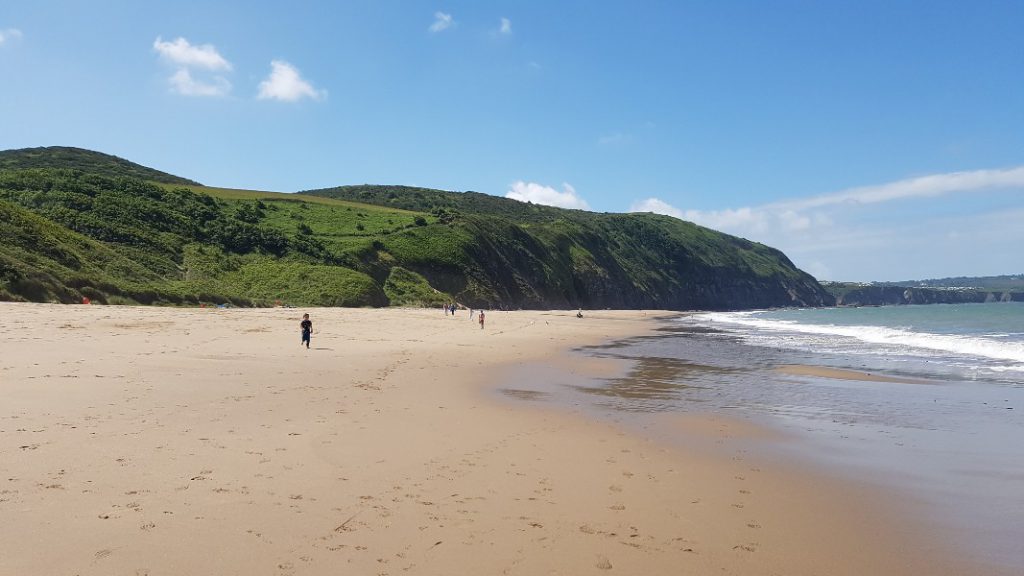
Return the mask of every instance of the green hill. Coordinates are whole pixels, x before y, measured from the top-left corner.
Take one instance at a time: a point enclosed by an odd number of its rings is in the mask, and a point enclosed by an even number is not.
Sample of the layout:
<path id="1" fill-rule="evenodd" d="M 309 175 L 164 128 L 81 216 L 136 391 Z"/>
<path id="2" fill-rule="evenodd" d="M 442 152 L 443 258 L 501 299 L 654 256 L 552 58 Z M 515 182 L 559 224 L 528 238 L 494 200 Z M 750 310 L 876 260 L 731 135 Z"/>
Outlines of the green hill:
<path id="1" fill-rule="evenodd" d="M 812 277 L 797 269 L 780 251 L 671 217 L 652 214 L 605 214 L 543 206 L 474 192 L 461 193 L 397 186 L 364 185 L 305 191 L 302 195 L 312 195 L 426 212 L 450 224 L 459 234 L 429 228 L 418 232 L 417 244 L 431 246 L 437 233 L 445 235 L 454 253 L 466 255 L 472 264 L 464 275 L 470 288 L 498 295 L 498 301 L 520 302 L 530 306 L 573 306 L 622 308 L 735 309 L 795 305 L 828 305 L 833 300 Z M 433 254 L 416 267 L 431 278 L 429 267 L 439 262 Z M 457 292 L 467 288 L 460 283 L 449 288 Z M 453 262 L 453 269 L 465 265 Z"/>
<path id="2" fill-rule="evenodd" d="M 199 183 L 137 164 L 115 156 L 79 148 L 54 146 L 0 151 L 0 170 L 38 168 L 72 169 L 112 177 L 128 177 L 155 182 L 186 185 L 198 185 Z"/>
<path id="3" fill-rule="evenodd" d="M 532 205 L 486 195 L 390 186 L 347 187 L 293 194 L 205 187 L 102 154 L 75 150 L 72 170 L 61 166 L 69 148 L 0 152 L 0 233 L 0 299 L 75 302 L 85 296 L 95 301 L 184 304 L 231 302 L 237 305 L 267 305 L 278 301 L 298 305 L 436 305 L 453 299 L 467 306 L 707 309 L 732 309 L 831 304 L 831 296 L 777 250 L 668 217 L 649 214 L 602 214 Z"/>

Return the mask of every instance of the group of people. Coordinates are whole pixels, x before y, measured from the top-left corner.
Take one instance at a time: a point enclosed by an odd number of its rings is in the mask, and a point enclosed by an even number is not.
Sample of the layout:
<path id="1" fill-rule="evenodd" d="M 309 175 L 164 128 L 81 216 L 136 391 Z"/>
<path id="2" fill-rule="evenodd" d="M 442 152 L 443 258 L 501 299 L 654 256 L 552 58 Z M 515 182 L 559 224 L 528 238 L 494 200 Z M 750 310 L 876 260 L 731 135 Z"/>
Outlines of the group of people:
<path id="1" fill-rule="evenodd" d="M 301 335 L 301 344 L 306 346 L 307 350 L 310 347 L 312 331 L 312 322 L 309 317 L 308 313 L 304 314 L 300 323 Z M 480 326 L 480 329 L 484 329 L 485 321 L 485 312 L 482 310 L 478 310 L 477 320 Z M 457 307 L 454 303 L 449 305 L 444 305 L 446 315 L 450 313 L 454 317 Z M 472 319 L 474 310 L 470 308 L 469 313 L 470 320 Z"/>
<path id="2" fill-rule="evenodd" d="M 443 307 L 447 316 L 450 313 L 453 317 L 458 309 L 458 305 L 454 303 L 444 304 Z M 485 322 L 485 313 L 483 310 L 479 310 L 476 318 L 480 325 L 483 330 Z M 469 318 L 472 320 L 474 316 L 474 309 L 470 308 L 469 311 Z"/>

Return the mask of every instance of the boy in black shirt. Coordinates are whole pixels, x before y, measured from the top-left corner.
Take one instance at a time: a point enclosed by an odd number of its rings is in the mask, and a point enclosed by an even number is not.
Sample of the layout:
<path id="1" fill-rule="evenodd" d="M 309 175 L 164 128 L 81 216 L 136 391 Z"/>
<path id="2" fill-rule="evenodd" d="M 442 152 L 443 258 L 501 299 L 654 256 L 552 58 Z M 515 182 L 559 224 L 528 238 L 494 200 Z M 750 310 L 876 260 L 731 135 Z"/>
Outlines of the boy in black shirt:
<path id="1" fill-rule="evenodd" d="M 302 332 L 302 343 L 306 345 L 307 349 L 309 348 L 310 344 L 312 327 L 312 323 L 309 319 L 309 313 L 303 315 L 303 319 L 300 324 Z"/>

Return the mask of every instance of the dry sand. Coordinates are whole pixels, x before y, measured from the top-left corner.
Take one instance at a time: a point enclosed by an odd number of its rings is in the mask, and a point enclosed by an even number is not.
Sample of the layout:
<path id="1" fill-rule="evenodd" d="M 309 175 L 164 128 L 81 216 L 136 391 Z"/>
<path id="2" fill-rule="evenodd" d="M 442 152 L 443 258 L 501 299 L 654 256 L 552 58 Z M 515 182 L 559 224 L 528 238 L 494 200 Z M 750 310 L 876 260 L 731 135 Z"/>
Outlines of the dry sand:
<path id="1" fill-rule="evenodd" d="M 693 440 L 690 448 L 637 436 L 607 423 L 489 392 L 506 364 L 540 360 L 575 364 L 580 373 L 599 374 L 616 367 L 563 354 L 567 348 L 651 330 L 655 322 L 637 312 L 591 313 L 581 322 L 570 312 L 491 312 L 484 331 L 462 311 L 454 319 L 438 310 L 310 309 L 316 331 L 311 351 L 299 347 L 299 309 L 230 310 L 2 304 L 0 319 L 0 575 L 211 574 L 269 575 L 300 574 L 966 574 L 986 571 L 952 562 L 954 554 L 917 525 L 907 507 L 854 484 L 757 455 L 756 445 L 766 440 L 758 427 L 713 416 L 677 418 L 678 434 Z"/>

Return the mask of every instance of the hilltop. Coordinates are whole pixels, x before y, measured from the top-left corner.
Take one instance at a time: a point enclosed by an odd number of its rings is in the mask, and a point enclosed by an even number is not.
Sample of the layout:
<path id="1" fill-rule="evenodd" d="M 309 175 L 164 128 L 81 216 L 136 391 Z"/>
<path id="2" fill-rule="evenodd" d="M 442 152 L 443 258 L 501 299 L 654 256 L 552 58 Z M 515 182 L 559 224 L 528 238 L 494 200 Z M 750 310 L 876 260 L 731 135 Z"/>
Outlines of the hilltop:
<path id="1" fill-rule="evenodd" d="M 71 169 L 109 177 L 126 177 L 161 183 L 188 185 L 199 185 L 198 182 L 146 167 L 112 155 L 79 148 L 53 146 L 0 151 L 0 171 L 33 168 Z"/>
<path id="2" fill-rule="evenodd" d="M 368 306 L 437 304 L 451 300 L 473 307 L 726 309 L 830 305 L 833 298 L 810 276 L 798 269 L 778 250 L 666 216 L 650 214 L 602 214 L 540 206 L 473 192 L 454 192 L 397 186 L 349 186 L 294 194 L 209 187 L 98 152 L 65 148 L 0 151 L 0 229 L 6 242 L 0 247 L 0 298 L 73 302 L 85 297 L 101 302 L 194 304 L 202 302 L 232 302 L 239 306 L 272 304 Z"/>

